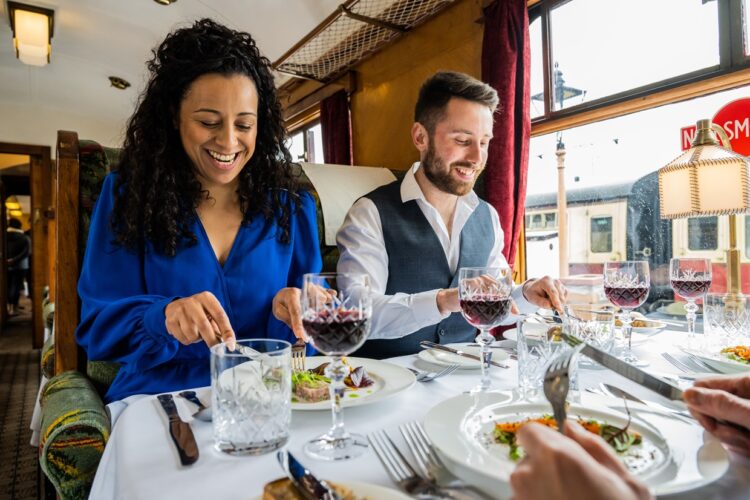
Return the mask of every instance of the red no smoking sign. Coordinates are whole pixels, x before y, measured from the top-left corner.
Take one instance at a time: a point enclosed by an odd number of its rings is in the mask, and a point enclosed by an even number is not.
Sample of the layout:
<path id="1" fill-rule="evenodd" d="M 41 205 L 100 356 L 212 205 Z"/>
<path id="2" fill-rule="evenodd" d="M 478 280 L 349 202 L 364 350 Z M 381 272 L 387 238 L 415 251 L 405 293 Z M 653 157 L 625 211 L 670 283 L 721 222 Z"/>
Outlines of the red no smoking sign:
<path id="1" fill-rule="evenodd" d="M 731 102 L 720 109 L 712 119 L 713 123 L 717 124 L 723 128 L 728 135 L 732 149 L 736 152 L 745 156 L 750 156 L 750 98 L 743 98 Z M 680 134 L 682 150 L 690 149 L 691 143 L 695 136 L 696 126 L 683 127 Z"/>

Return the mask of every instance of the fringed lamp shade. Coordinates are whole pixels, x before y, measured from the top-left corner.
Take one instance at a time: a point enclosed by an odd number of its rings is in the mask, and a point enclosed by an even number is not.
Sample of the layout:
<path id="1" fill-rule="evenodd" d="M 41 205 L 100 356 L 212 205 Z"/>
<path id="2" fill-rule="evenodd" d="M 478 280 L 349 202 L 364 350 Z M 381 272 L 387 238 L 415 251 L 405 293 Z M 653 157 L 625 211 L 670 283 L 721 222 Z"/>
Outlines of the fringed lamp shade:
<path id="1" fill-rule="evenodd" d="M 750 212 L 750 165 L 747 158 L 730 150 L 715 144 L 706 144 L 693 147 L 658 171 L 660 204 L 661 217 L 667 219 L 714 215 L 726 215 Z"/>

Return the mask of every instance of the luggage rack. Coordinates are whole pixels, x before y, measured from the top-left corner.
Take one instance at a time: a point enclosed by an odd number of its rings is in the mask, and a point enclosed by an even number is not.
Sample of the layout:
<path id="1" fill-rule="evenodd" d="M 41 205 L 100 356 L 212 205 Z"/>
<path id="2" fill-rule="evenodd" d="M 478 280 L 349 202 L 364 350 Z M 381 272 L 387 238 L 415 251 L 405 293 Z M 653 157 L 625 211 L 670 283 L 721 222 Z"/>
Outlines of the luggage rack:
<path id="1" fill-rule="evenodd" d="M 325 83 L 335 80 L 353 66 L 375 53 L 387 44 L 424 22 L 457 1 L 455 0 L 349 0 L 339 6 L 336 11 L 274 63 L 274 69 L 280 72 Z"/>

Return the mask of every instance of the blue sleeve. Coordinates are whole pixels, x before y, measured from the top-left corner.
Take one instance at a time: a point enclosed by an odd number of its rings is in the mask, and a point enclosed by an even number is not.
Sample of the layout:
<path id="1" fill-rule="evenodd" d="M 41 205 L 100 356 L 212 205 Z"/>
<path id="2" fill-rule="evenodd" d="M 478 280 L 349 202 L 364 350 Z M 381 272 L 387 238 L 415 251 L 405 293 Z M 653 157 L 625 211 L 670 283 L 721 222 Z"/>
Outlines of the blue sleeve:
<path id="1" fill-rule="evenodd" d="M 76 332 L 76 341 L 85 349 L 89 359 L 118 361 L 137 371 L 148 369 L 172 359 L 179 349 L 180 343 L 166 332 L 164 309 L 175 298 L 147 294 L 143 273 L 143 253 L 128 250 L 114 242 L 115 237 L 110 225 L 110 216 L 113 209 L 116 174 L 109 174 L 104 182 L 101 194 L 93 211 L 86 249 L 78 285 L 78 291 L 81 301 L 81 319 Z"/>
<path id="2" fill-rule="evenodd" d="M 301 288 L 304 274 L 309 273 L 319 273 L 322 268 L 322 260 L 320 252 L 318 233 L 317 214 L 314 198 L 308 192 L 300 191 L 300 207 L 292 216 L 290 245 L 292 245 L 291 261 L 287 274 L 286 286 Z M 273 338 L 285 339 L 293 343 L 296 341 L 292 331 L 282 322 L 276 319 L 271 312 L 268 325 L 268 337 Z"/>

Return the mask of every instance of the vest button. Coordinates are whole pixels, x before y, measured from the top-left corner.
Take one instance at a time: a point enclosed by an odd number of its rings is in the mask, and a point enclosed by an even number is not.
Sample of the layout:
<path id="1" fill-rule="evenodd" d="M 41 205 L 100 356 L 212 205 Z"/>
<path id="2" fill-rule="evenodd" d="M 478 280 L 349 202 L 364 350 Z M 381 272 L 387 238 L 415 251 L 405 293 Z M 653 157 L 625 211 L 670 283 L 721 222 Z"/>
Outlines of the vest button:
<path id="1" fill-rule="evenodd" d="M 438 332 L 438 333 L 440 336 L 444 336 L 446 332 L 445 333 L 445 329 L 441 328 L 440 328 Z"/>

